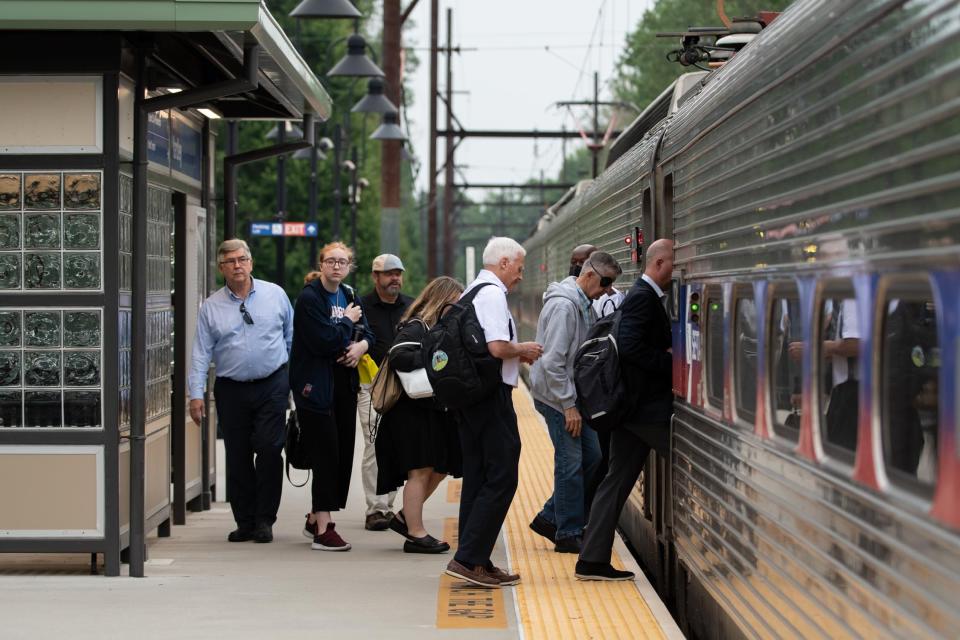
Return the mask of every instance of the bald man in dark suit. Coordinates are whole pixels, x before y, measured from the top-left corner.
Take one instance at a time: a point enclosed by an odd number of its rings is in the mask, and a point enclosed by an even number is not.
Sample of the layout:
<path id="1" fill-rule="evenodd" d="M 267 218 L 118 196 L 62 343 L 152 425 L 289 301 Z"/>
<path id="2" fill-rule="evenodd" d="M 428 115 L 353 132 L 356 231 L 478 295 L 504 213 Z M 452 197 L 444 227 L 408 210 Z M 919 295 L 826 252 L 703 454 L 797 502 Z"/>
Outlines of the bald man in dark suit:
<path id="1" fill-rule="evenodd" d="M 580 580 L 632 580 L 633 572 L 615 570 L 610 562 L 616 526 L 623 507 L 643 468 L 652 448 L 665 455 L 669 455 L 669 425 L 672 412 L 672 347 L 670 322 L 663 304 L 665 293 L 671 282 L 673 267 L 673 241 L 662 238 L 651 244 L 647 252 L 645 271 L 630 290 L 621 307 L 621 317 L 617 339 L 623 378 L 631 405 L 625 408 L 623 425 L 611 434 L 609 468 L 594 497 L 575 574 Z"/>

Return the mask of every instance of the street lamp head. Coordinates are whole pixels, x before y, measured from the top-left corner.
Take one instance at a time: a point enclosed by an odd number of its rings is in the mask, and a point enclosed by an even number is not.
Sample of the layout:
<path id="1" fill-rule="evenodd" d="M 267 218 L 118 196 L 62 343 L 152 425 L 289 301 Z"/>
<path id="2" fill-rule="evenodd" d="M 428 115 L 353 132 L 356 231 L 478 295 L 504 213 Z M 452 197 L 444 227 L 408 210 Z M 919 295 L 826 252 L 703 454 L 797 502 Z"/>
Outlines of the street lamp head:
<path id="1" fill-rule="evenodd" d="M 362 18 L 362 15 L 349 0 L 303 0 L 289 13 L 290 17 L 301 19 L 312 19 L 316 18 L 339 19 Z"/>
<path id="2" fill-rule="evenodd" d="M 372 61 L 366 55 L 366 42 L 361 35 L 354 33 L 347 39 L 347 54 L 327 73 L 328 77 L 382 77 L 386 74 Z"/>
<path id="3" fill-rule="evenodd" d="M 284 139 L 288 142 L 303 138 L 303 133 L 300 128 L 289 121 L 283 121 L 279 124 L 284 127 Z M 266 135 L 267 139 L 272 141 L 278 139 L 278 126 L 274 126 Z"/>
<path id="4" fill-rule="evenodd" d="M 317 145 L 320 151 L 325 152 L 332 150 L 334 148 L 334 144 L 332 140 L 328 137 L 323 137 L 318 141 Z"/>
<path id="5" fill-rule="evenodd" d="M 350 111 L 360 113 L 377 113 L 381 114 L 397 111 L 397 107 L 384 95 L 385 87 L 384 81 L 380 78 L 371 78 L 368 82 L 368 92 Z"/>
<path id="6" fill-rule="evenodd" d="M 358 187 L 361 189 L 366 189 L 370 187 L 370 183 L 368 179 L 364 177 L 363 177 L 358 180 Z"/>
<path id="7" fill-rule="evenodd" d="M 297 151 L 293 154 L 292 158 L 296 160 L 310 160 L 311 154 L 311 150 L 308 146 L 307 148 L 301 149 Z M 318 143 L 317 148 L 317 159 L 320 161 L 326 160 L 327 156 Z"/>
<path id="8" fill-rule="evenodd" d="M 399 125 L 399 113 L 393 110 L 392 112 L 384 113 L 382 123 L 373 133 L 370 138 L 376 140 L 405 140 L 406 136 Z"/>
<path id="9" fill-rule="evenodd" d="M 352 172 L 352 171 L 356 170 L 356 166 L 354 162 L 350 160 L 346 160 L 341 163 L 341 165 L 344 170 Z"/>

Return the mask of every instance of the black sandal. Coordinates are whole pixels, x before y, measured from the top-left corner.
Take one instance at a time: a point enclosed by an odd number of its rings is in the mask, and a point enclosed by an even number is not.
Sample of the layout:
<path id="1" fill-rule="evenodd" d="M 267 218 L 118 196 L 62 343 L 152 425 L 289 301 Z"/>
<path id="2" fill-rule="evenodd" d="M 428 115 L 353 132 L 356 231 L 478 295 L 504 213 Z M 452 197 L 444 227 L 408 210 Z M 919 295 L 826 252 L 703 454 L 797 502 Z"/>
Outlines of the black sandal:
<path id="1" fill-rule="evenodd" d="M 402 510 L 400 510 L 393 517 L 388 524 L 388 528 L 410 541 L 416 540 L 416 538 L 410 537 L 406 523 L 404 519 Z"/>

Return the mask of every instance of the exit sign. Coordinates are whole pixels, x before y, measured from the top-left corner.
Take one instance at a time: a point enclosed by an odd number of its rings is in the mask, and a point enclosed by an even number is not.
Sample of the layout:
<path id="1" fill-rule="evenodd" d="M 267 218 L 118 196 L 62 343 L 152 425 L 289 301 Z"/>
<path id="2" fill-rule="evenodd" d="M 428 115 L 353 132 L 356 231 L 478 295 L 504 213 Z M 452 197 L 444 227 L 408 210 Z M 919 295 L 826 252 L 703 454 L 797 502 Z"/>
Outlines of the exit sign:
<path id="1" fill-rule="evenodd" d="M 252 222 L 250 228 L 250 235 L 262 237 L 316 237 L 318 234 L 318 227 L 316 223 L 308 222 Z"/>

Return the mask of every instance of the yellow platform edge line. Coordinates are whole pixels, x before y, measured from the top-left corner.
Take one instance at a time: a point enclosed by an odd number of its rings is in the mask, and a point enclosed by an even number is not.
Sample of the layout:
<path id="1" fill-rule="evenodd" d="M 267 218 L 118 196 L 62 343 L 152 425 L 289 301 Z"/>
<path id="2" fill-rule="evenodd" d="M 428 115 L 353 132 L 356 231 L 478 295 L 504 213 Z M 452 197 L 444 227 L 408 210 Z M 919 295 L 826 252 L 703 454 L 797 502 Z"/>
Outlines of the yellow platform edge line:
<path id="1" fill-rule="evenodd" d="M 539 511 L 553 488 L 553 447 L 539 413 L 535 411 L 530 393 L 521 385 L 513 395 L 522 445 L 518 490 L 505 523 L 505 537 L 513 571 L 521 573 L 522 581 L 514 593 L 519 623 L 527 640 L 578 638 L 662 638 L 678 640 L 684 637 L 674 621 L 620 538 L 616 536 L 612 561 L 615 567 L 624 567 L 638 575 L 634 582 L 580 582 L 573 576 L 577 555 L 556 553 L 549 542 L 529 529 L 528 524 Z"/>

